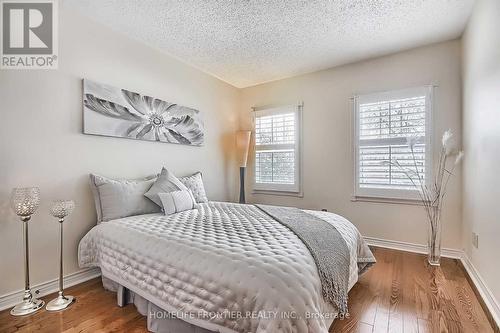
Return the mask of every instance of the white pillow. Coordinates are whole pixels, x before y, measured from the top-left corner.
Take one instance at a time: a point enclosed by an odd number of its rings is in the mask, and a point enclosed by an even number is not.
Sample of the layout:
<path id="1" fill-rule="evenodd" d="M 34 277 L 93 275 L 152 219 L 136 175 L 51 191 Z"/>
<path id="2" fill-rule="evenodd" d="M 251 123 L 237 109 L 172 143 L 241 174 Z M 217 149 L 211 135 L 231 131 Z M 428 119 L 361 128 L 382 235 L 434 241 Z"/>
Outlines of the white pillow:
<path id="1" fill-rule="evenodd" d="M 169 215 L 175 213 L 193 209 L 195 206 L 195 202 L 192 193 L 188 190 L 179 190 L 181 191 L 176 191 L 165 193 L 159 193 L 158 195 L 161 201 L 165 215 Z"/>
<path id="2" fill-rule="evenodd" d="M 146 197 L 152 201 L 160 207 L 162 207 L 162 203 L 158 195 L 160 193 L 165 193 L 182 190 L 188 190 L 188 188 L 181 183 L 177 177 L 173 173 L 169 172 L 166 168 L 162 168 L 162 170 L 159 176 L 151 187 L 144 195 Z"/>
<path id="3" fill-rule="evenodd" d="M 190 176 L 180 177 L 179 181 L 187 187 L 192 192 L 195 199 L 197 203 L 204 203 L 208 202 L 208 198 L 207 198 L 202 178 L 201 172 L 198 172 Z"/>
<path id="4" fill-rule="evenodd" d="M 91 186 L 97 211 L 98 223 L 124 217 L 143 214 L 156 213 L 160 212 L 160 208 L 143 196 L 149 190 L 158 176 L 154 175 L 140 179 L 113 179 L 98 175 L 90 174 Z"/>

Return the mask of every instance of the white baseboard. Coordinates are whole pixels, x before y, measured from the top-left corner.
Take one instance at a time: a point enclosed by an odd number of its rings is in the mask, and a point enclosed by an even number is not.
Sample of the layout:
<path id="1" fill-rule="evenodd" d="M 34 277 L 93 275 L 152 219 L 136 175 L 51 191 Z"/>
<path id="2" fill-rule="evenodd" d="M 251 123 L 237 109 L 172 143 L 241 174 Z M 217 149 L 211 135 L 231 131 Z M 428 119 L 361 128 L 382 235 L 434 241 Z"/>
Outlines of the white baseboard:
<path id="1" fill-rule="evenodd" d="M 444 248 L 443 247 L 441 256 L 460 260 L 462 263 L 472 281 L 479 292 L 484 302 L 495 322 L 500 328 L 500 305 L 487 285 L 477 269 L 476 269 L 467 255 L 463 250 Z M 409 252 L 423 254 L 427 253 L 427 245 L 410 243 L 392 240 L 388 240 L 370 237 L 364 237 L 367 244 L 373 246 L 392 249 Z"/>
<path id="2" fill-rule="evenodd" d="M 382 239 L 370 237 L 363 237 L 368 245 L 392 249 L 404 251 L 416 253 L 425 254 L 427 253 L 427 246 L 422 244 L 418 244 L 391 240 Z M 456 259 L 461 259 L 464 251 L 460 250 L 447 248 L 443 248 L 441 253 L 443 257 L 446 257 Z"/>
<path id="3" fill-rule="evenodd" d="M 470 259 L 464 251 L 461 260 L 463 265 L 472 281 L 476 287 L 480 294 L 485 304 L 489 310 L 494 320 L 500 328 L 500 306 L 498 302 L 480 274 L 479 272 L 472 263 Z"/>
<path id="4" fill-rule="evenodd" d="M 92 279 L 101 275 L 100 269 L 96 268 L 92 268 L 83 270 L 64 276 L 64 288 L 70 287 Z M 0 296 L 0 311 L 1 311 L 14 306 L 22 301 L 24 290 L 20 290 L 11 293 Z M 52 293 L 58 291 L 58 278 L 35 285 L 31 286 L 31 289 L 33 293 L 37 290 L 39 290 L 37 297 L 41 297 Z"/>

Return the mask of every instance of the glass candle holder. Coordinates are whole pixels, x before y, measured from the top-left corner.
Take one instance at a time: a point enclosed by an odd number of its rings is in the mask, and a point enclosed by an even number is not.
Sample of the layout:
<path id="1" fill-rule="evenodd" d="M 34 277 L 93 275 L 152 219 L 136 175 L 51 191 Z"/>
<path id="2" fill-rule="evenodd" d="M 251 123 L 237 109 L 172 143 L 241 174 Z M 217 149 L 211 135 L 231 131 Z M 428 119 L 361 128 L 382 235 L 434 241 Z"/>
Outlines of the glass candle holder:
<path id="1" fill-rule="evenodd" d="M 50 214 L 58 219 L 59 223 L 59 289 L 58 296 L 47 304 L 46 309 L 49 311 L 58 311 L 66 309 L 69 306 L 75 301 L 75 297 L 71 296 L 64 295 L 63 286 L 63 223 L 66 217 L 71 214 L 75 206 L 74 201 L 70 200 L 60 200 L 58 201 L 54 201 L 50 209 Z"/>
<path id="2" fill-rule="evenodd" d="M 11 206 L 16 215 L 21 216 L 32 216 L 39 206 L 40 202 L 40 189 L 37 187 L 26 187 L 24 188 L 13 188 L 11 196 Z"/>
<path id="3" fill-rule="evenodd" d="M 29 273 L 29 236 L 28 223 L 40 204 L 40 191 L 38 187 L 28 187 L 24 188 L 13 188 L 11 196 L 11 206 L 15 214 L 19 216 L 22 222 L 23 230 L 23 241 L 24 245 L 23 249 L 24 259 L 25 286 L 24 290 L 23 301 L 15 306 L 10 313 L 15 316 L 21 316 L 31 314 L 39 310 L 43 307 L 45 301 L 37 299 L 33 295 L 30 288 Z"/>
<path id="4" fill-rule="evenodd" d="M 55 217 L 59 219 L 63 219 L 67 216 L 71 214 L 75 206 L 74 201 L 70 200 L 57 200 L 59 201 L 54 201 L 52 206 L 50 209 L 50 214 Z"/>

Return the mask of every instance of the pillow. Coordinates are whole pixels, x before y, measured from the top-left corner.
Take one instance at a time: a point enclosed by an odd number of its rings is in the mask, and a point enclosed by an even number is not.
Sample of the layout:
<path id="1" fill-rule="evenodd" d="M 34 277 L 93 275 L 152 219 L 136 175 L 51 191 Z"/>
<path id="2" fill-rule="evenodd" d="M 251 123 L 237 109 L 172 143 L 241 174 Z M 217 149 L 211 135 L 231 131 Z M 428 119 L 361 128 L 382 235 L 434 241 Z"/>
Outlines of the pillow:
<path id="1" fill-rule="evenodd" d="M 192 192 L 195 199 L 197 203 L 203 203 L 208 202 L 208 198 L 207 198 L 203 183 L 201 171 L 196 173 L 190 176 L 181 177 L 179 178 L 180 182 L 186 186 Z"/>
<path id="2" fill-rule="evenodd" d="M 156 205 L 144 197 L 144 193 L 153 185 L 158 176 L 154 175 L 140 179 L 113 179 L 98 175 L 90 174 L 91 185 L 97 212 L 98 223 L 124 217 L 143 214 L 156 213 L 161 211 Z"/>
<path id="3" fill-rule="evenodd" d="M 191 210 L 195 207 L 195 203 L 194 198 L 192 194 L 189 190 L 179 190 L 181 191 L 176 191 L 165 193 L 159 193 L 158 195 L 161 201 L 165 215 L 168 215 L 187 210 Z"/>
<path id="4" fill-rule="evenodd" d="M 177 177 L 165 168 L 163 168 L 158 178 L 151 187 L 144 195 L 153 202 L 160 207 L 162 207 L 162 202 L 158 195 L 160 193 L 167 193 L 182 190 L 186 191 L 189 189 L 181 183 Z"/>

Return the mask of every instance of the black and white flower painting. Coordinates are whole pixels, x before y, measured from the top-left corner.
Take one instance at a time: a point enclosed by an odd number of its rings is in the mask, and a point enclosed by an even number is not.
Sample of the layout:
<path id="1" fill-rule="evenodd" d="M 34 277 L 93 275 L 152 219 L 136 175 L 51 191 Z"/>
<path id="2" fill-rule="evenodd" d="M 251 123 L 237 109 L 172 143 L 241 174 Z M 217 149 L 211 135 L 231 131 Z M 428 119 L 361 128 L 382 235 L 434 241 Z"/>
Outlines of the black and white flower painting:
<path id="1" fill-rule="evenodd" d="M 193 145 L 202 145 L 204 141 L 204 129 L 199 110 L 164 101 L 160 99 L 141 94 L 124 89 L 117 88 L 88 80 L 84 80 L 83 98 L 84 116 L 84 134 L 90 134 L 119 137 Z"/>

